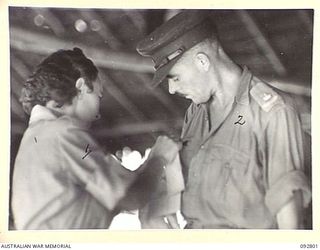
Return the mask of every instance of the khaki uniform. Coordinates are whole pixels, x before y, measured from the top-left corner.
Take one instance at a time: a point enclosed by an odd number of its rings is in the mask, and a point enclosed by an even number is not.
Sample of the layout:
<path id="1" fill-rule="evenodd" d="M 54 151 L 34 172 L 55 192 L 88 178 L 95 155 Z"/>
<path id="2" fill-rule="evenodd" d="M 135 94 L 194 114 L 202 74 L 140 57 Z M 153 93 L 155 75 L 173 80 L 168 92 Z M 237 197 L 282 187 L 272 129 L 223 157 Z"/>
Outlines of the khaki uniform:
<path id="1" fill-rule="evenodd" d="M 154 187 L 162 173 L 162 163 L 156 159 L 151 162 L 154 166 L 148 168 L 138 177 L 136 173 L 123 168 L 120 162 L 113 156 L 109 154 L 105 155 L 83 125 L 77 120 L 67 116 L 57 117 L 44 107 L 37 105 L 32 111 L 29 126 L 24 135 L 15 162 L 12 189 L 12 208 L 16 229 L 39 229 L 43 230 L 54 229 L 91 229 L 108 228 L 114 216 L 118 213 L 120 208 L 136 209 L 142 202 L 147 202 Z"/>
<path id="2" fill-rule="evenodd" d="M 187 228 L 277 228 L 276 215 L 283 206 L 290 200 L 295 190 L 302 190 L 304 206 L 309 204 L 311 196 L 308 181 L 304 175 L 303 136 L 298 116 L 295 110 L 293 101 L 287 95 L 275 89 L 253 76 L 245 67 L 240 82 L 240 86 L 231 111 L 220 124 L 214 124 L 215 116 L 211 109 L 210 104 L 191 105 L 186 114 L 182 133 L 183 147 L 181 157 L 186 185 L 182 200 L 182 212 L 187 222 Z"/>

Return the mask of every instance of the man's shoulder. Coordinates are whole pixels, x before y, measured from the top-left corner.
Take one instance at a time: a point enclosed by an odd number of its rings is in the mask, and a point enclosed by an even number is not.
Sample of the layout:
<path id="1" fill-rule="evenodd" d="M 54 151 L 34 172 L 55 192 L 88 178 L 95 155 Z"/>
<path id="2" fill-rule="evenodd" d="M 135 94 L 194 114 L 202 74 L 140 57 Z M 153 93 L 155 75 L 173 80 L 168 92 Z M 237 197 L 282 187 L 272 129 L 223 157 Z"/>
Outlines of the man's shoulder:
<path id="1" fill-rule="evenodd" d="M 81 126 L 82 125 L 78 123 L 78 121 L 68 116 L 62 116 L 52 120 L 47 120 L 39 126 L 44 127 L 45 133 L 49 135 L 47 136 L 57 135 L 61 135 L 73 133 L 77 131 L 81 131 L 86 132 L 86 129 Z"/>
<path id="2" fill-rule="evenodd" d="M 83 126 L 83 124 L 78 120 L 68 116 L 63 116 L 58 118 L 55 122 L 55 127 L 57 128 L 55 132 L 55 135 L 61 144 L 69 145 L 71 144 L 74 146 L 80 145 L 85 147 L 86 145 L 90 144 L 90 148 L 92 149 L 96 147 L 97 143 L 96 141 L 87 128 Z"/>
<path id="3" fill-rule="evenodd" d="M 50 121 L 50 120 L 46 122 L 47 127 L 51 129 L 50 130 L 54 131 L 58 133 L 60 133 L 73 127 L 74 127 L 74 125 L 72 119 L 72 118 L 66 116 L 62 116 L 55 119 Z"/>
<path id="4" fill-rule="evenodd" d="M 287 108 L 285 107 L 292 106 L 293 108 L 293 103 L 292 99 L 289 94 L 286 93 L 257 78 L 254 78 L 252 86 L 251 84 L 250 92 L 250 96 L 253 101 L 257 104 L 260 109 L 267 113 L 272 113 L 272 112 L 282 108 Z"/>

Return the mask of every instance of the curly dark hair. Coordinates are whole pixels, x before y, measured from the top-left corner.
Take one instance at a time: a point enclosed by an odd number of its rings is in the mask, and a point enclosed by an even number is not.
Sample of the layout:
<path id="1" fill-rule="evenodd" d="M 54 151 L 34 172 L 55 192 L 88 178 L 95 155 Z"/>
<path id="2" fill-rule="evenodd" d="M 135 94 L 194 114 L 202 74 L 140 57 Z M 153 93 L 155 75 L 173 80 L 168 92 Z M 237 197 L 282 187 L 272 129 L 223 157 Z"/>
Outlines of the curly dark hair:
<path id="1" fill-rule="evenodd" d="M 92 83 L 97 78 L 98 70 L 91 60 L 87 58 L 79 48 L 75 48 L 72 50 L 60 50 L 51 54 L 38 65 L 32 75 L 26 81 L 22 90 L 20 100 L 26 113 L 30 115 L 32 109 L 35 105 L 39 104 L 44 106 L 50 100 L 54 100 L 61 106 L 72 101 L 73 97 L 77 95 L 77 90 L 75 86 L 76 81 L 81 77 L 85 78 L 86 83 L 91 90 L 93 88 Z"/>

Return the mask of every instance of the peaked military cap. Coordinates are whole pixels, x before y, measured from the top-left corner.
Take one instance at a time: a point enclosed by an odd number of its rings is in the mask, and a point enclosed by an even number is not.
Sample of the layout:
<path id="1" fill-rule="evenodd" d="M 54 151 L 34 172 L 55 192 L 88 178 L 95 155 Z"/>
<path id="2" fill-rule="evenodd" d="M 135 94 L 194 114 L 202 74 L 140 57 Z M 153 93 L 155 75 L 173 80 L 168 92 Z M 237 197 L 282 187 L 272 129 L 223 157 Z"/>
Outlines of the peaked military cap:
<path id="1" fill-rule="evenodd" d="M 144 39 L 137 44 L 137 52 L 144 56 L 151 57 L 155 65 L 154 64 L 155 73 L 152 82 L 152 86 L 155 87 L 163 81 L 172 67 L 186 51 L 198 43 L 211 36 L 215 30 L 213 22 L 209 17 L 207 11 L 202 10 L 185 10 L 170 19 L 155 30 Z"/>

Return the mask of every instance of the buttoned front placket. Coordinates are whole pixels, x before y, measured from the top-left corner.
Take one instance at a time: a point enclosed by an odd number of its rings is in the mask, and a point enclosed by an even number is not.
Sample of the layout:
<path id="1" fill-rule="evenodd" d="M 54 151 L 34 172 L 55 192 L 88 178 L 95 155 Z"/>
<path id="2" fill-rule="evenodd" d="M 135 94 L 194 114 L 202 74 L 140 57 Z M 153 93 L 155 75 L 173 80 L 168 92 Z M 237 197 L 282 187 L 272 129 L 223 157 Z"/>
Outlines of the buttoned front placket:
<path id="1" fill-rule="evenodd" d="M 198 147 L 194 147 L 193 156 L 188 168 L 188 178 L 185 193 L 185 203 L 187 207 L 190 206 L 193 208 L 187 208 L 187 215 L 190 214 L 191 218 L 198 218 L 197 213 L 202 213 L 199 218 L 204 217 L 208 208 L 201 208 L 201 205 L 191 205 L 191 203 L 203 203 L 208 197 L 212 196 L 224 198 L 225 189 L 233 175 L 234 167 L 228 159 L 233 157 L 226 155 L 226 159 L 218 152 L 211 151 L 216 143 L 226 143 L 226 145 L 232 144 L 232 139 L 227 139 L 232 137 L 227 131 L 234 131 L 236 135 L 245 127 L 242 127 L 244 120 L 241 120 L 239 125 L 234 125 L 239 115 L 243 115 L 246 109 L 246 105 L 241 105 L 248 103 L 248 88 L 252 76 L 245 67 L 240 84 L 237 97 L 236 95 L 228 113 L 224 115 L 214 113 L 209 104 L 205 104 L 194 106 L 192 119 L 189 119 L 184 128 L 184 134 L 185 138 L 190 138 L 196 142 L 198 140 Z M 216 194 L 213 194 L 214 189 L 206 185 L 216 185 L 215 182 L 219 180 L 219 188 L 215 190 Z M 201 209 L 197 212 L 191 212 L 199 209 Z M 213 159 L 217 163 L 212 163 Z M 210 175 L 215 172 L 214 176 Z M 226 141 L 223 141 L 224 136 Z M 222 174 L 220 179 L 219 174 Z"/>

